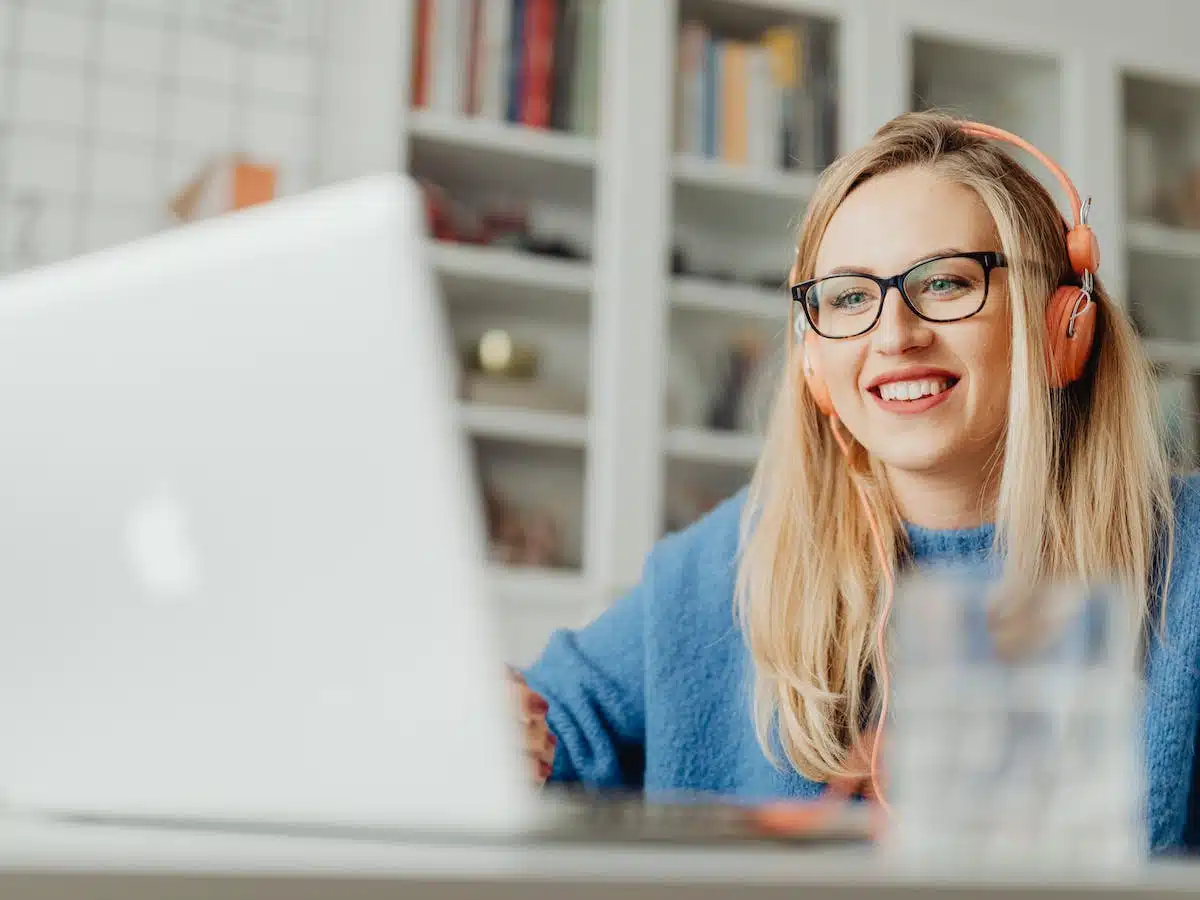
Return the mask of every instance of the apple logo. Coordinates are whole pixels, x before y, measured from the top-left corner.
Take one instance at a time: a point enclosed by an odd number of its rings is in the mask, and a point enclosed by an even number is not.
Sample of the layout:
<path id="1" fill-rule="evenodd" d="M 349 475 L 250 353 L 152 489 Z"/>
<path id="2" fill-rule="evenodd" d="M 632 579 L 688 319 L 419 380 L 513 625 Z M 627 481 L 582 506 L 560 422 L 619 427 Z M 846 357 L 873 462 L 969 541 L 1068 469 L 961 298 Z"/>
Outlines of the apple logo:
<path id="1" fill-rule="evenodd" d="M 165 602 L 178 602 L 196 594 L 199 589 L 199 566 L 186 515 L 180 503 L 168 489 L 160 488 L 134 507 L 128 519 L 126 538 L 130 561 L 135 575 L 153 599 Z"/>

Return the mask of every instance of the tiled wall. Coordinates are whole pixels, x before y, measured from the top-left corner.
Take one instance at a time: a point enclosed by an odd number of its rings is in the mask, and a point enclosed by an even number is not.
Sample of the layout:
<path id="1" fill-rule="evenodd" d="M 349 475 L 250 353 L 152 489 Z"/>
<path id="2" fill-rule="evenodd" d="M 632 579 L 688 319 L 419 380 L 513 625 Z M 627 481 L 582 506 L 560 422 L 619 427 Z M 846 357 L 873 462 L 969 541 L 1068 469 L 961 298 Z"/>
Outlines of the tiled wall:
<path id="1" fill-rule="evenodd" d="M 319 109 L 324 0 L 0 0 L 0 273 L 127 241 L 170 224 L 166 201 L 215 156 L 237 150 L 278 167 L 280 192 L 289 193 L 313 184 Z"/>

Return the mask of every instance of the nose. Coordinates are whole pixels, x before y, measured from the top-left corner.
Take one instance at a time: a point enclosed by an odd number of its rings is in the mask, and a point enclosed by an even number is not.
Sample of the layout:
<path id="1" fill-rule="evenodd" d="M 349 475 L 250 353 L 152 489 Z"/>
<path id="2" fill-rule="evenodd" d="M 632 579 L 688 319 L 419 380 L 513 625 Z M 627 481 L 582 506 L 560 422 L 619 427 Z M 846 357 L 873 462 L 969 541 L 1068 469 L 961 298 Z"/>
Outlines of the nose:
<path id="1" fill-rule="evenodd" d="M 892 287 L 884 297 L 879 321 L 872 334 L 872 344 L 875 350 L 884 355 L 898 355 L 914 349 L 926 348 L 933 339 L 933 332 L 928 322 L 915 315 L 905 302 L 897 287 Z"/>

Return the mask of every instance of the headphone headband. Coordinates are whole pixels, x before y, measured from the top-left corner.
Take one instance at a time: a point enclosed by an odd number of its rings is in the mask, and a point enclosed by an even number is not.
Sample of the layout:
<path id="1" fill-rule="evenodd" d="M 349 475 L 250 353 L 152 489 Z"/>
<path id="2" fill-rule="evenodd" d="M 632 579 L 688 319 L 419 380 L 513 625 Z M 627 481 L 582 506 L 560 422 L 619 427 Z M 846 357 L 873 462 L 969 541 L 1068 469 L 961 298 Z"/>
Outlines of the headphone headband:
<path id="1" fill-rule="evenodd" d="M 1072 208 L 1073 225 L 1067 236 L 1069 257 L 1074 271 L 1089 283 L 1099 266 L 1100 258 L 1098 242 L 1087 222 L 1087 215 L 1091 201 L 1083 204 L 1073 183 L 1062 168 L 1047 155 L 1019 136 L 991 125 L 970 121 L 961 123 L 961 130 L 968 135 L 1010 143 L 1021 148 L 1039 160 L 1063 187 L 1067 194 Z"/>

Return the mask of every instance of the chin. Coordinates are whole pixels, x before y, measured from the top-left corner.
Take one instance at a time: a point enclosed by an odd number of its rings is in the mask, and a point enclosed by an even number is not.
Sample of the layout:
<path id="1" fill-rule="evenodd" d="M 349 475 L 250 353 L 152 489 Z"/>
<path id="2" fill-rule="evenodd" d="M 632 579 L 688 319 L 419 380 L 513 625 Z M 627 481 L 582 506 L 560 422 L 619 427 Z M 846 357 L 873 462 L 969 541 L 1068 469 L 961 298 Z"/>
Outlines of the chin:
<path id="1" fill-rule="evenodd" d="M 950 465 L 953 455 L 946 446 L 931 447 L 927 445 L 918 447 L 897 446 L 897 441 L 883 442 L 886 446 L 886 451 L 874 454 L 886 467 L 915 474 L 927 474 L 944 470 Z"/>

